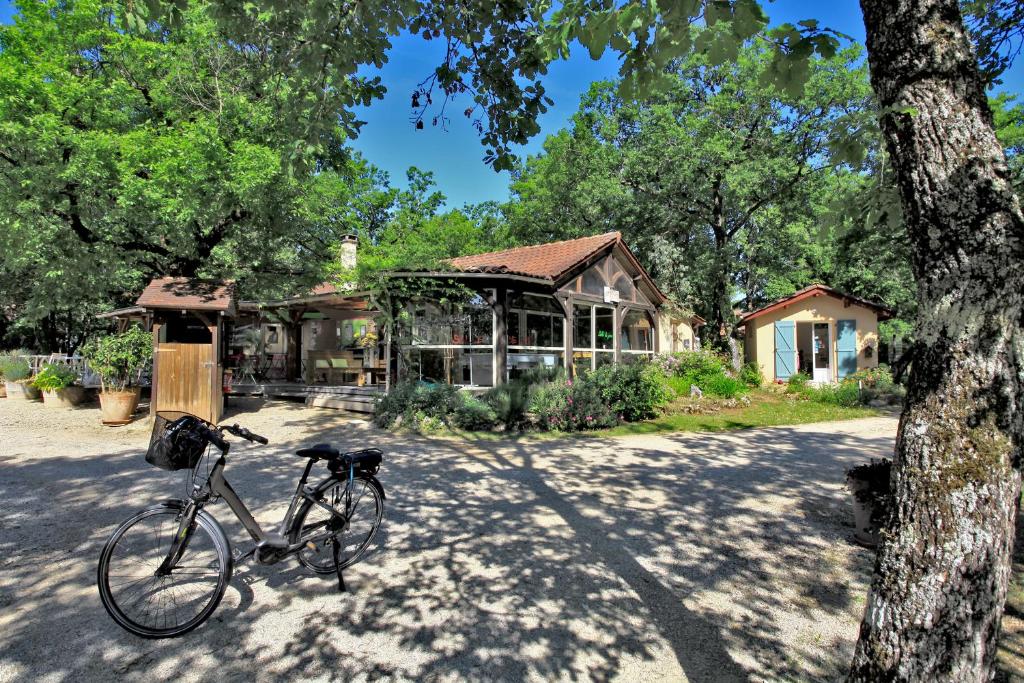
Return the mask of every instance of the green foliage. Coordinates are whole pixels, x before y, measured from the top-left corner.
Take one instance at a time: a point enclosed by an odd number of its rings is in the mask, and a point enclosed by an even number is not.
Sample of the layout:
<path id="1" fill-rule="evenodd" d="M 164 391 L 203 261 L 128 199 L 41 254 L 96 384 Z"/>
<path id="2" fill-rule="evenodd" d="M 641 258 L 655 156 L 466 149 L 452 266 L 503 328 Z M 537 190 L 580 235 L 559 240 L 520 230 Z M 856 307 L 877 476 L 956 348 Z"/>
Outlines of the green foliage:
<path id="1" fill-rule="evenodd" d="M 558 380 L 539 387 L 534 391 L 531 401 L 530 410 L 536 418 L 538 427 L 545 430 L 560 431 L 579 431 L 614 426 L 620 419 L 605 400 L 599 383 L 589 380 L 597 372 L 591 372 L 574 381 Z"/>
<path id="2" fill-rule="evenodd" d="M 39 371 L 32 381 L 32 385 L 38 389 L 47 392 L 58 391 L 74 384 L 78 379 L 77 375 L 72 369 L 65 365 L 48 363 Z"/>
<path id="3" fill-rule="evenodd" d="M 826 384 L 816 387 L 805 385 L 801 392 L 803 396 L 815 402 L 845 407 L 852 407 L 862 404 L 860 391 L 856 382 L 844 381 L 838 384 Z"/>
<path id="4" fill-rule="evenodd" d="M 338 70 L 315 82 L 297 71 L 279 71 L 268 59 L 268 35 L 240 44 L 219 32 L 211 7 L 201 1 L 184 7 L 172 28 L 152 21 L 138 30 L 124 31 L 125 5 L 98 0 L 61 3 L 19 2 L 17 22 L 0 28 L 0 90 L 0 202 L 0 298 L 16 318 L 9 336 L 41 339 L 41 347 L 72 349 L 101 327 L 94 314 L 130 303 L 150 277 L 166 273 L 235 278 L 246 296 L 289 294 L 322 281 L 336 240 L 376 213 L 380 175 L 342 145 L 355 130 L 353 117 L 330 109 L 350 106 L 367 83 Z M 301 140 L 313 120 L 320 120 L 313 146 Z"/>
<path id="5" fill-rule="evenodd" d="M 0 356 L 0 378 L 7 382 L 14 382 L 26 379 L 31 376 L 31 367 L 27 360 L 14 354 Z"/>
<path id="6" fill-rule="evenodd" d="M 100 375 L 103 391 L 122 391 L 137 384 L 148 362 L 152 359 L 153 349 L 152 335 L 136 324 L 124 332 L 91 339 L 82 349 L 82 354 L 92 370 Z"/>
<path id="7" fill-rule="evenodd" d="M 531 394 L 539 385 L 552 381 L 561 376 L 562 371 L 558 369 L 536 368 L 487 391 L 483 398 L 494 410 L 499 421 L 511 430 L 521 428 L 527 424 L 527 412 L 530 404 Z"/>
<path id="8" fill-rule="evenodd" d="M 480 431 L 493 429 L 498 422 L 498 416 L 491 405 L 470 395 L 463 395 L 461 402 L 456 408 L 452 417 L 452 421 L 455 426 L 461 429 L 473 431 Z"/>
<path id="9" fill-rule="evenodd" d="M 428 384 L 411 381 L 396 384 L 389 393 L 379 399 L 375 407 L 374 420 L 378 427 L 388 428 L 393 427 L 400 416 L 405 421 L 418 425 L 422 424 L 424 418 L 447 423 L 448 417 L 460 404 L 459 388 L 446 384 Z"/>
<path id="10" fill-rule="evenodd" d="M 662 382 L 659 368 L 651 364 L 639 361 L 628 364 L 605 365 L 579 379 L 577 384 L 592 384 L 596 386 L 604 402 L 612 413 L 621 420 L 633 422 L 652 418 L 658 414 L 658 409 L 668 401 L 669 397 Z"/>
<path id="11" fill-rule="evenodd" d="M 800 393 L 808 388 L 808 384 L 811 380 L 811 376 L 806 373 L 799 372 L 790 376 L 787 382 L 786 393 Z"/>
<path id="12" fill-rule="evenodd" d="M 621 96 L 621 82 L 593 84 L 569 128 L 547 138 L 542 155 L 530 158 L 512 186 L 512 201 L 506 211 L 512 236 L 526 243 L 619 229 L 668 295 L 714 322 L 732 322 L 732 294 L 737 283 L 753 304 L 782 289 L 784 294 L 808 283 L 823 260 L 816 217 L 807 210 L 826 177 L 858 178 L 863 160 L 833 158 L 831 141 L 865 127 L 874 129 L 870 88 L 860 52 L 855 48 L 807 62 L 807 85 L 798 93 L 779 90 L 768 82 L 775 48 L 762 40 L 737 49 L 734 59 L 716 60 L 699 50 L 669 64 L 664 85 L 655 95 L 638 102 Z M 863 142 L 877 149 L 877 136 Z"/>
<path id="13" fill-rule="evenodd" d="M 751 361 L 745 364 L 740 371 L 739 379 L 748 386 L 756 388 L 761 386 L 763 382 L 763 377 L 760 368 L 756 362 Z"/>
<path id="14" fill-rule="evenodd" d="M 706 394 L 722 398 L 734 398 L 747 392 L 748 388 L 746 384 L 739 379 L 723 374 L 703 378 L 698 385 Z"/>
<path id="15" fill-rule="evenodd" d="M 730 361 L 722 355 L 708 350 L 700 350 L 657 355 L 652 364 L 664 374 L 663 384 L 673 391 L 677 396 L 689 396 L 692 386 L 696 386 L 707 395 L 723 398 L 733 398 L 748 391 L 748 384 L 741 378 L 731 376 Z"/>

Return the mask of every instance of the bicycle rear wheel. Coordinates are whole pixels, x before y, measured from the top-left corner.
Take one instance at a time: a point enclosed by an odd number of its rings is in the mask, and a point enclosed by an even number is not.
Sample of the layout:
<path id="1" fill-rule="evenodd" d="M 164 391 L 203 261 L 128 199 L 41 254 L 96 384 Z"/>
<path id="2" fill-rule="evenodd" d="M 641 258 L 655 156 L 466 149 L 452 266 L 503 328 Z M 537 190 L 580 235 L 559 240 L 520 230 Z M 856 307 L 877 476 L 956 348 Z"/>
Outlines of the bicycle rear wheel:
<path id="1" fill-rule="evenodd" d="M 301 541 L 306 545 L 296 554 L 301 564 L 319 574 L 329 574 L 335 572 L 333 545 L 338 544 L 338 564 L 342 569 L 352 565 L 364 554 L 379 527 L 384 512 L 384 500 L 376 485 L 367 478 L 358 477 L 353 480 L 351 493 L 347 500 L 345 492 L 347 481 L 332 479 L 318 487 L 321 502 L 335 510 L 338 516 L 333 515 L 322 507 L 307 500 L 296 515 L 290 536 L 290 543 L 295 544 Z"/>
<path id="2" fill-rule="evenodd" d="M 120 525 L 103 547 L 97 571 L 98 586 L 103 605 L 114 620 L 127 631 L 144 638 L 166 638 L 182 635 L 202 624 L 218 606 L 232 574 L 233 564 L 229 543 L 219 524 L 205 511 L 199 511 L 191 528 L 183 551 L 168 571 L 158 571 L 168 555 L 178 531 L 182 506 L 164 505 L 140 512 Z"/>

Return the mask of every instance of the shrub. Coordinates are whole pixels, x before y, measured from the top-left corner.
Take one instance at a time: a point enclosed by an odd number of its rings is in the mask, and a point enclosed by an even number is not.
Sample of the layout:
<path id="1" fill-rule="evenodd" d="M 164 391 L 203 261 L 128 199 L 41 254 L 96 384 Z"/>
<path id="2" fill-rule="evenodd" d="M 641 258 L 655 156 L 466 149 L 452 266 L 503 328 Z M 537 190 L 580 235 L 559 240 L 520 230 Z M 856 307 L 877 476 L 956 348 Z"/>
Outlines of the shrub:
<path id="1" fill-rule="evenodd" d="M 703 380 L 702 384 L 698 384 L 704 392 L 710 395 L 722 398 L 733 398 L 747 392 L 747 385 L 739 379 L 732 377 L 724 375 L 711 376 Z"/>
<path id="2" fill-rule="evenodd" d="M 806 373 L 795 373 L 788 379 L 786 392 L 791 393 L 803 393 L 808 387 L 808 383 L 811 379 L 810 375 Z"/>
<path id="3" fill-rule="evenodd" d="M 536 416 L 540 428 L 547 430 L 553 430 L 570 431 L 569 409 L 572 384 L 563 380 L 543 384 L 536 387 L 530 398 L 529 407 L 529 412 Z"/>
<path id="4" fill-rule="evenodd" d="M 389 393 L 377 400 L 374 412 L 374 423 L 383 428 L 390 428 L 400 416 L 414 422 L 417 414 L 446 422 L 449 416 L 459 404 L 458 387 L 446 384 L 426 384 L 414 381 L 408 381 L 395 384 Z"/>
<path id="5" fill-rule="evenodd" d="M 497 415 L 493 408 L 485 402 L 472 396 L 463 394 L 461 399 L 461 403 L 455 410 L 452 420 L 455 425 L 461 429 L 470 430 L 488 430 L 493 428 L 498 420 Z"/>
<path id="6" fill-rule="evenodd" d="M 520 428 L 526 424 L 531 395 L 538 387 L 560 378 L 565 374 L 561 368 L 537 368 L 524 373 L 512 380 L 489 390 L 483 397 L 484 401 L 494 409 L 498 421 L 508 428 Z"/>
<path id="7" fill-rule="evenodd" d="M 586 375 L 580 382 L 595 385 L 610 410 L 622 420 L 633 422 L 652 418 L 658 414 L 658 409 L 668 401 L 669 397 L 659 377 L 660 373 L 658 368 L 646 362 L 638 361 L 634 363 L 604 366 Z"/>
<path id="8" fill-rule="evenodd" d="M 852 407 L 861 404 L 860 391 L 856 382 L 845 381 L 837 385 L 826 385 L 819 387 L 805 387 L 803 392 L 810 400 L 820 403 L 848 407 Z"/>
<path id="9" fill-rule="evenodd" d="M 82 348 L 82 354 L 92 369 L 100 376 L 103 391 L 122 391 L 130 387 L 137 385 L 148 361 L 152 358 L 153 348 L 152 335 L 136 325 L 121 333 L 92 339 Z"/>
<path id="10" fill-rule="evenodd" d="M 13 355 L 0 356 L 0 374 L 6 382 L 15 382 L 26 379 L 31 376 L 31 367 L 26 359 L 12 354 Z"/>
<path id="11" fill-rule="evenodd" d="M 763 379 L 759 366 L 754 362 L 746 363 L 741 370 L 739 377 L 747 386 L 754 387 L 759 387 L 762 385 Z"/>
<path id="12" fill-rule="evenodd" d="M 48 392 L 61 390 L 75 383 L 78 378 L 76 373 L 66 365 L 49 363 L 45 365 L 43 369 L 33 378 L 32 383 L 39 390 Z"/>
<path id="13" fill-rule="evenodd" d="M 720 355 L 706 350 L 698 350 L 656 355 L 652 362 L 654 366 L 659 368 L 666 376 L 685 376 L 689 375 L 699 378 L 724 374 L 729 366 L 728 361 Z"/>
<path id="14" fill-rule="evenodd" d="M 652 364 L 667 375 L 665 384 L 678 395 L 683 396 L 689 395 L 692 386 L 696 384 L 705 394 L 725 398 L 731 398 L 746 392 L 747 383 L 732 376 L 728 359 L 713 352 L 701 350 L 656 356 Z M 758 385 L 760 377 L 758 370 Z"/>

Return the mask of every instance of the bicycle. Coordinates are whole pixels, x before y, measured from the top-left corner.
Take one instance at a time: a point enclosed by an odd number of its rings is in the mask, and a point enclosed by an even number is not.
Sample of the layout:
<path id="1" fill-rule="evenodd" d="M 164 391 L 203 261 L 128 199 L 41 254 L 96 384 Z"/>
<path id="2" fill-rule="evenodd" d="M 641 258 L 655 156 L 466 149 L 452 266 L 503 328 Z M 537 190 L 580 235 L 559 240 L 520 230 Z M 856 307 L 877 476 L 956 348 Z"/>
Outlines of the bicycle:
<path id="1" fill-rule="evenodd" d="M 120 524 L 105 544 L 97 567 L 97 581 L 103 606 L 118 625 L 141 638 L 167 638 L 183 635 L 203 624 L 217 608 L 232 577 L 234 565 L 251 557 L 268 566 L 294 555 L 302 565 L 318 574 L 336 574 L 341 592 L 345 590 L 342 571 L 360 559 L 373 539 L 383 517 L 385 493 L 376 476 L 383 456 L 378 448 L 342 453 L 325 443 L 295 452 L 308 460 L 277 533 L 263 530 L 223 475 L 230 444 L 222 437 L 224 432 L 265 446 L 269 440 L 238 425 L 215 426 L 191 414 L 157 414 L 146 461 L 165 470 L 190 470 L 188 498 L 168 500 L 143 510 Z M 236 555 L 220 523 L 204 508 L 222 498 L 256 544 L 250 551 Z M 305 485 L 315 462 L 326 461 L 330 475 L 315 486 Z"/>

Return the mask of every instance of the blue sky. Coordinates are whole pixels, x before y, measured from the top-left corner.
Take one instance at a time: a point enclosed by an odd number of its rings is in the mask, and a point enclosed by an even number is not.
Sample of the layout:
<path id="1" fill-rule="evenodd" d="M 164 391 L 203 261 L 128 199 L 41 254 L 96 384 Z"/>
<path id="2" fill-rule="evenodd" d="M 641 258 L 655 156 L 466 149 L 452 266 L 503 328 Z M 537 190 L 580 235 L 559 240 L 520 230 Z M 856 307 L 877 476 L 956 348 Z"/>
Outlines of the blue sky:
<path id="1" fill-rule="evenodd" d="M 413 166 L 433 172 L 439 188 L 448 198 L 448 207 L 489 200 L 505 200 L 508 195 L 508 174 L 495 172 L 482 162 L 483 148 L 472 125 L 461 113 L 470 103 L 467 99 L 453 102 L 448 131 L 427 125 L 417 132 L 409 121 L 411 92 L 439 61 L 440 41 L 424 41 L 418 37 L 404 36 L 395 41 L 387 62 L 380 73 L 388 92 L 384 99 L 358 110 L 359 117 L 366 122 L 358 139 L 352 144 L 373 163 L 388 172 L 394 185 L 404 186 L 406 168 Z M 600 61 L 592 61 L 585 50 L 576 45 L 569 60 L 553 64 L 544 80 L 545 88 L 555 104 L 540 119 L 541 133 L 518 151 L 525 155 L 540 152 L 544 137 L 564 127 L 578 107 L 580 97 L 592 81 L 615 78 L 619 63 L 609 50 Z M 849 35 L 858 42 L 863 43 L 864 31 L 858 0 L 835 0 L 825 3 L 809 0 L 776 0 L 766 3 L 766 11 L 773 24 L 816 18 L 824 25 Z M 1024 92 L 1024 60 L 1020 60 L 1004 76 L 1004 85 L 999 89 L 1015 93 Z M 8 0 L 0 0 L 0 22 L 9 23 L 15 10 Z"/>

